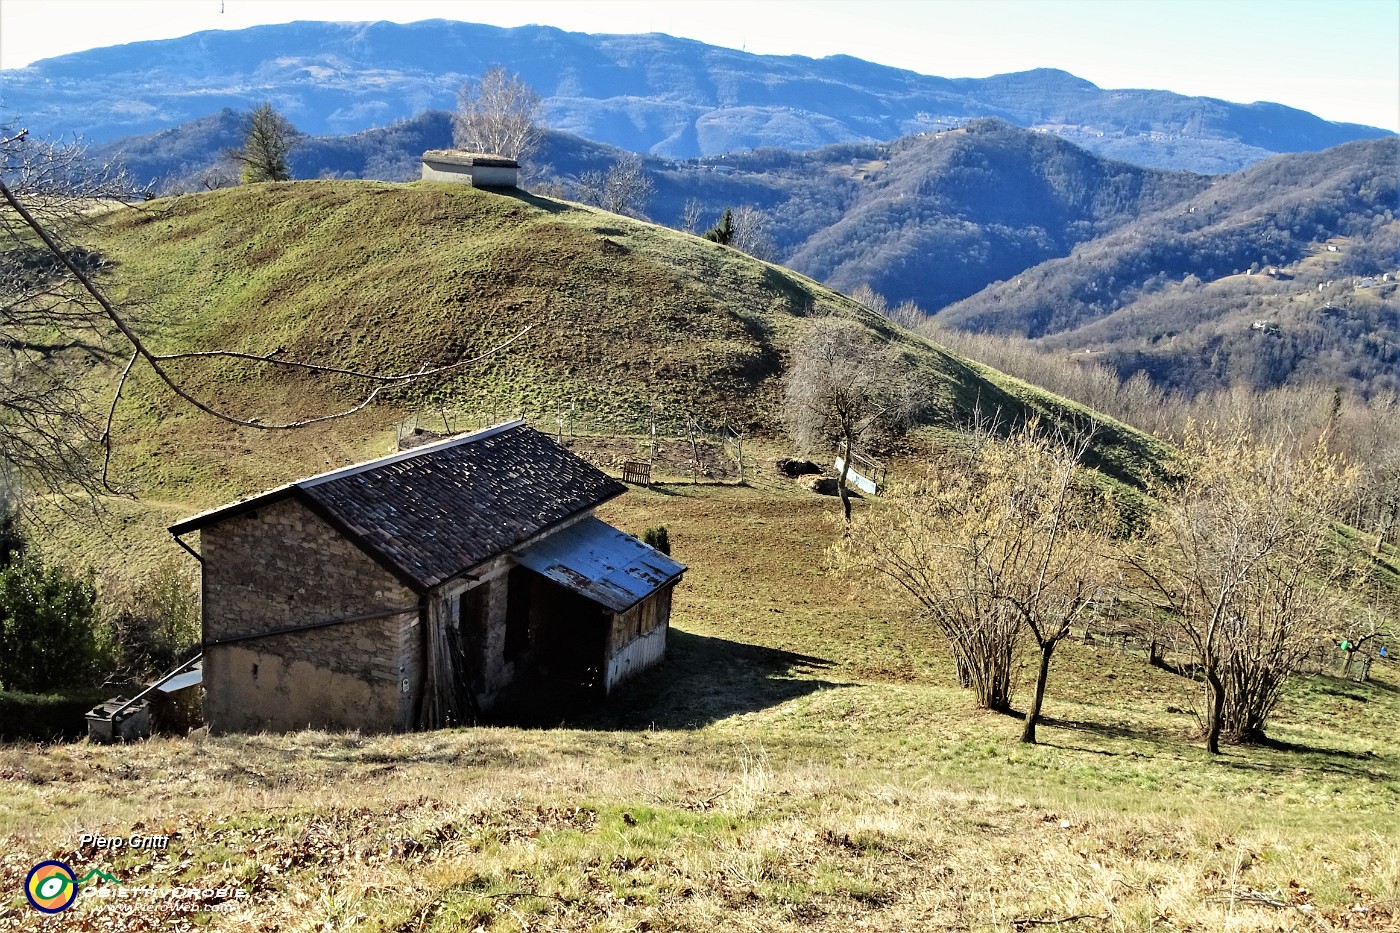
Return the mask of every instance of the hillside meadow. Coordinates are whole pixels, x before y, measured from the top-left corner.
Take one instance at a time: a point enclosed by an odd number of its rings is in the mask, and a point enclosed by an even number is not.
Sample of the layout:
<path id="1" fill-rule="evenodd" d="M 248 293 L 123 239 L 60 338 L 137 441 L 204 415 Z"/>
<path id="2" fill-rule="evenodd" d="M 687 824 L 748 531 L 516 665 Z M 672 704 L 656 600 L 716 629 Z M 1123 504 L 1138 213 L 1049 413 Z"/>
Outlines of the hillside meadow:
<path id="1" fill-rule="evenodd" d="M 826 551 L 840 536 L 837 504 L 774 477 L 773 459 L 792 452 L 781 438 L 781 373 L 808 319 L 824 313 L 851 318 L 899 349 L 936 391 L 925 422 L 895 453 L 897 469 L 917 470 L 930 444 L 955 444 L 975 408 L 1099 426 L 1090 460 L 1121 491 L 1137 488 L 1170 456 L 1165 446 L 1125 426 L 942 349 L 803 277 L 696 238 L 563 202 L 435 185 L 311 182 L 216 191 L 111 213 L 92 233 L 110 288 L 161 352 L 226 347 L 376 371 L 403 371 L 477 354 L 529 328 L 508 350 L 446 382 L 395 393 L 356 416 L 287 433 L 222 425 L 176 404 L 138 370 L 117 409 L 113 477 L 136 497 L 41 511 L 45 551 L 106 574 L 138 575 L 179 553 L 162 529 L 173 520 L 290 480 L 389 452 L 397 421 L 526 415 L 545 428 L 566 409 L 613 439 L 575 441 L 614 453 L 641 440 L 652 415 L 673 438 L 692 417 L 749 431 L 753 485 L 672 482 L 628 493 L 600 514 L 633 534 L 662 523 L 689 572 L 677 595 L 668 662 L 598 708 L 468 729 L 388 737 L 316 733 L 154 739 L 130 746 L 0 745 L 0 929 L 445 930 L 1392 930 L 1400 913 L 1400 737 L 1400 671 L 1380 664 L 1367 685 L 1320 678 L 1295 683 L 1265 745 L 1209 757 L 1194 743 L 1196 686 L 1110 648 L 1067 643 L 1057 654 L 1039 746 L 1020 746 L 1016 719 L 975 710 L 940 644 L 879 586 L 831 571 Z M 353 403 L 363 386 L 227 361 L 181 363 L 188 387 L 246 417 L 300 417 Z M 94 898 L 53 919 L 39 917 L 18 893 L 31 866 L 48 857 L 110 872 L 130 898 Z M 108 853 L 76 848 L 80 833 L 170 835 L 169 850 Z M 145 901 L 138 888 L 243 889 L 243 896 Z M 85 380 L 98 401 L 115 383 L 110 362 L 91 363 Z M 1033 667 L 1020 666 L 1020 699 Z"/>
<path id="2" fill-rule="evenodd" d="M 782 379 L 792 348 L 818 316 L 856 320 L 880 344 L 893 344 L 929 389 L 921 433 L 905 452 L 926 451 L 930 436 L 956 441 L 975 411 L 1002 411 L 1008 422 L 1033 415 L 1067 426 L 1098 423 L 1091 460 L 1114 484 L 1138 488 L 1168 455 L 1165 446 L 1138 431 L 946 350 L 803 276 L 694 236 L 565 201 L 444 184 L 317 181 L 254 185 L 158 200 L 105 214 L 82 235 L 105 264 L 102 282 L 158 353 L 227 349 L 387 375 L 483 358 L 446 376 L 381 393 L 372 407 L 345 419 L 288 431 L 266 431 L 218 421 L 178 401 L 142 366 L 134 370 L 116 410 L 110 474 L 117 489 L 136 498 L 109 497 L 97 504 L 102 521 L 61 516 L 60 502 L 47 503 L 44 534 L 64 562 L 121 573 L 145 569 L 161 559 L 184 559 L 162 530 L 179 518 L 289 481 L 391 452 L 399 422 L 456 430 L 521 417 L 552 433 L 562 416 L 583 432 L 610 435 L 660 434 L 682 438 L 692 420 L 711 435 L 726 423 L 758 440 L 784 437 Z M 239 360 L 196 358 L 167 364 L 183 386 L 226 413 L 265 421 L 294 420 L 342 410 L 360 401 L 373 383 Z M 74 356 L 97 418 L 104 418 L 123 352 L 115 343 L 95 358 Z"/>
<path id="3" fill-rule="evenodd" d="M 603 517 L 630 531 L 665 522 L 677 555 L 692 567 L 677 595 L 669 662 L 599 708 L 561 720 L 394 736 L 313 733 L 153 739 L 130 747 L 13 745 L 0 748 L 0 888 L 0 929 L 418 930 L 1035 930 L 1393 930 L 1400 921 L 1400 752 L 1400 671 L 1382 664 L 1366 685 L 1320 677 L 1295 684 L 1264 747 L 1232 748 L 1213 760 L 1192 742 L 1194 686 L 1110 648 L 1068 643 L 1057 657 L 1040 746 L 1020 746 L 1015 719 L 974 710 L 942 648 L 879 589 L 826 570 L 825 550 L 839 532 L 834 501 L 769 481 L 759 488 L 676 485 L 632 492 L 603 509 Z M 66 858 L 80 874 L 100 866 L 129 886 L 233 887 L 248 893 L 219 912 L 148 903 L 128 916 L 85 902 L 51 921 L 37 917 L 18 894 L 27 869 L 41 858 Z M 74 850 L 79 832 L 172 834 L 169 851 L 104 854 Z"/>

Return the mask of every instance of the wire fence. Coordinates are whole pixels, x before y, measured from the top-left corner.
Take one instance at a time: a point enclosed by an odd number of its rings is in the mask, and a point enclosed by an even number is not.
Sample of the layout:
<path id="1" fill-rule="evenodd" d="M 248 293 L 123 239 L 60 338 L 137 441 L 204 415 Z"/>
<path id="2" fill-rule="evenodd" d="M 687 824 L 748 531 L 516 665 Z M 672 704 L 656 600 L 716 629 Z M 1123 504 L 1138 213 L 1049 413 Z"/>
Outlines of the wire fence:
<path id="1" fill-rule="evenodd" d="M 443 408 L 421 411 L 396 423 L 396 445 L 402 450 L 519 418 L 605 471 L 635 481 L 645 477 L 647 485 L 679 483 L 776 487 L 784 484 L 771 463 L 760 459 L 756 446 L 742 429 L 722 419 L 710 420 L 690 413 L 665 417 L 656 412 L 637 412 L 623 420 L 589 417 L 571 405 L 548 415 L 530 414 L 522 416 L 507 409 L 462 412 Z"/>
<path id="2" fill-rule="evenodd" d="M 1086 627 L 1080 636 L 1085 644 L 1111 647 L 1128 654 L 1137 654 L 1154 661 L 1165 661 L 1180 670 L 1190 670 L 1195 665 L 1195 655 L 1184 645 L 1168 641 L 1156 641 L 1133 629 L 1120 628 L 1108 630 Z M 1345 651 L 1335 644 L 1321 643 L 1305 654 L 1296 669 L 1299 673 L 1310 676 L 1326 675 L 1363 682 L 1368 681 L 1371 668 L 1377 658 L 1368 651 Z"/>

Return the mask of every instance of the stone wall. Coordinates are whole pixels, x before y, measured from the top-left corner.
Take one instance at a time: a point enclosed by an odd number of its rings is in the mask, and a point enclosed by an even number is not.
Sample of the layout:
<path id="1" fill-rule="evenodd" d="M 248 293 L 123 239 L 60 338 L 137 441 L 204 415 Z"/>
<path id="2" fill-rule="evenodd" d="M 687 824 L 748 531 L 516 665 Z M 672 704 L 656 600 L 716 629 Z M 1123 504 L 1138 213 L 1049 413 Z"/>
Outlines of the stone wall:
<path id="1" fill-rule="evenodd" d="M 201 549 L 204 560 L 205 717 L 212 731 L 288 730 L 308 727 L 379 732 L 412 729 L 422 682 L 418 596 L 332 527 L 295 500 L 283 500 L 201 530 Z M 221 645 L 223 639 L 305 624 L 370 615 L 374 618 Z"/>

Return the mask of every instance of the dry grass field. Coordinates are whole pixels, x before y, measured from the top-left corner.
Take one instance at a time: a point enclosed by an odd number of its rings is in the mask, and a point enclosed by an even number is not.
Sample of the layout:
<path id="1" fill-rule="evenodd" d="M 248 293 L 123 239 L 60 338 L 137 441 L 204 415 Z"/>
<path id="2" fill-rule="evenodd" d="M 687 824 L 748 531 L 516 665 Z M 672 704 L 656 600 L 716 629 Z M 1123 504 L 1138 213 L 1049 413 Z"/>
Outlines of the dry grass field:
<path id="1" fill-rule="evenodd" d="M 1192 741 L 1194 686 L 1111 649 L 1069 643 L 1056 658 L 1040 746 L 1019 746 L 1015 720 L 973 709 L 941 648 L 878 589 L 828 571 L 824 552 L 837 533 L 835 501 L 772 485 L 758 489 L 679 485 L 624 495 L 603 516 L 630 531 L 667 523 L 676 555 L 692 567 L 677 596 L 670 660 L 603 707 L 544 722 L 393 736 L 315 733 L 155 739 L 125 748 L 76 744 L 0 746 L 0 930 L 265 930 L 704 931 L 781 930 L 1396 931 L 1400 921 L 1400 670 L 1383 664 L 1368 685 L 1320 677 L 1295 684 L 1264 747 L 1232 748 L 1213 760 Z M 30 866 L 45 858 L 67 859 L 80 876 L 96 866 L 114 875 L 65 913 L 47 919 L 28 908 L 20 891 Z M 105 852 L 76 848 L 80 834 L 170 834 L 169 850 Z M 178 903 L 141 891 L 175 886 L 197 891 Z M 205 892 L 242 888 L 242 899 Z"/>

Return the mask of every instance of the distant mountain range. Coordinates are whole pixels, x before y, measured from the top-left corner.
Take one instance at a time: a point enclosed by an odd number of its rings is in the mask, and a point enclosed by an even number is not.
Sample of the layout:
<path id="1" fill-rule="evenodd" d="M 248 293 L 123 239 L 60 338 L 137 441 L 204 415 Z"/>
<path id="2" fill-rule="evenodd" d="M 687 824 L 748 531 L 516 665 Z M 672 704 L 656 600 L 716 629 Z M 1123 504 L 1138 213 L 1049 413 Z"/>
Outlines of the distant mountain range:
<path id="1" fill-rule="evenodd" d="M 1400 149 L 1400 140 L 1388 139 L 1345 144 L 1322 152 L 1281 156 L 1212 182 L 1194 195 L 1160 208 L 938 311 L 939 321 L 968 331 L 1026 334 L 1049 348 L 1069 350 L 1113 366 L 1124 378 L 1141 369 L 1157 383 L 1191 391 L 1240 383 L 1265 388 L 1288 384 L 1320 383 L 1371 392 L 1400 392 Z"/>
<path id="2" fill-rule="evenodd" d="M 451 108 L 457 86 L 495 62 L 517 71 L 543 95 L 548 126 L 625 149 L 671 158 L 689 158 L 767 147 L 804 150 L 837 143 L 885 141 L 989 116 L 1061 136 L 1097 153 L 1143 165 L 1215 173 L 1234 171 L 1276 153 L 1325 149 L 1340 143 L 1391 135 L 1374 127 L 1335 123 L 1275 103 L 1240 104 L 1155 90 L 1104 90 L 1065 72 L 1046 69 L 979 79 L 947 79 L 884 66 L 849 57 L 760 56 L 662 35 L 590 35 L 537 26 L 509 29 L 437 20 L 411 24 L 302 22 L 93 49 L 2 72 L 4 116 L 45 134 L 76 133 L 93 142 L 170 128 L 228 108 L 241 110 L 268 99 L 304 132 L 315 135 L 349 134 L 405 119 L 431 108 Z"/>

